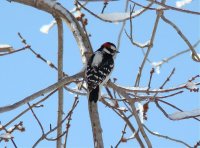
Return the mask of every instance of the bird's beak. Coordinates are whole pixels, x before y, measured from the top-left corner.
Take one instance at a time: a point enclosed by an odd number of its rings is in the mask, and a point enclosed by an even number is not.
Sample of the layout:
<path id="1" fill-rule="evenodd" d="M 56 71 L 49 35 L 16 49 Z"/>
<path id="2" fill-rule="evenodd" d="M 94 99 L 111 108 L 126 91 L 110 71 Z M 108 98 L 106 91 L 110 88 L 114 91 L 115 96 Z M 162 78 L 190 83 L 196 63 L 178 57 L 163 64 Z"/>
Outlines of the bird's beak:
<path id="1" fill-rule="evenodd" d="M 120 53 L 117 49 L 116 53 Z"/>

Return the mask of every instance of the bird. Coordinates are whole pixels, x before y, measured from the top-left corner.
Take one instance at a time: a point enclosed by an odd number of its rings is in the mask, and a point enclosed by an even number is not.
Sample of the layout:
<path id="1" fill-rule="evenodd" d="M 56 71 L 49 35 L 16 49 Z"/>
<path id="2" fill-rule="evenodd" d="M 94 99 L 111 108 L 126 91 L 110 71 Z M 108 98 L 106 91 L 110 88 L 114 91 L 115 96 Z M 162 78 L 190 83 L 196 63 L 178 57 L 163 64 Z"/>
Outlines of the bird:
<path id="1" fill-rule="evenodd" d="M 106 43 L 102 44 L 100 48 L 94 52 L 90 58 L 89 58 L 86 69 L 86 80 L 88 91 L 88 97 L 90 102 L 94 102 L 97 103 L 101 96 L 101 88 L 109 79 L 114 67 L 114 60 L 116 56 L 119 52 L 114 44 L 110 42 L 104 42 Z"/>

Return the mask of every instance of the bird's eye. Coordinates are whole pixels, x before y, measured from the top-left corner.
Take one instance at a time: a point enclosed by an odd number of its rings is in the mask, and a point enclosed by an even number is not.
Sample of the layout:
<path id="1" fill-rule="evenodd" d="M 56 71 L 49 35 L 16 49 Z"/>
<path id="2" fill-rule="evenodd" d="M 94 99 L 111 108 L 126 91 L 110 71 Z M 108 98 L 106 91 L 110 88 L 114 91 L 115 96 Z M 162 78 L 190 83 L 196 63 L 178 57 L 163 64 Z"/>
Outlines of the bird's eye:
<path id="1" fill-rule="evenodd" d="M 113 51 L 117 51 L 115 47 L 114 46 L 110 46 L 110 47 Z"/>

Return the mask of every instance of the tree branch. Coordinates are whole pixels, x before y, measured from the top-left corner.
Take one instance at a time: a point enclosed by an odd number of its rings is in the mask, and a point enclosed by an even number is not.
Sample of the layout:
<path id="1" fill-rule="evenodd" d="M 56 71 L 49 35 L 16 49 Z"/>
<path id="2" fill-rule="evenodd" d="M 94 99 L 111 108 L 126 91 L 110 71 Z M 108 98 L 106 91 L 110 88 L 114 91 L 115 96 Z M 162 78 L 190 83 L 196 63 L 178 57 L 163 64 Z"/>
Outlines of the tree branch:
<path id="1" fill-rule="evenodd" d="M 55 17 L 57 23 L 58 33 L 58 81 L 60 81 L 63 77 L 63 26 L 61 18 L 60 18 L 56 16 Z M 57 125 L 60 125 L 58 124 L 62 121 L 63 111 L 63 87 L 60 87 L 58 90 L 58 112 L 57 121 Z M 57 148 L 61 148 L 62 142 L 62 137 L 58 138 L 56 142 L 57 142 L 56 145 L 57 143 Z M 58 126 L 57 133 L 57 137 L 59 137 L 62 133 L 62 125 L 60 126 Z"/>
<path id="2" fill-rule="evenodd" d="M 153 135 L 163 138 L 176 142 L 180 143 L 190 148 L 193 148 L 191 146 L 184 142 L 183 141 L 172 138 L 170 138 L 170 137 L 159 134 L 156 133 L 151 131 L 152 130 L 150 130 L 144 125 L 143 125 L 146 130 Z"/>
<path id="3" fill-rule="evenodd" d="M 200 15 L 200 12 L 192 11 L 184 9 L 182 9 L 170 6 L 156 0 L 146 0 L 152 2 L 153 2 L 168 9 L 169 9 L 182 12 L 190 14 Z"/>
<path id="4" fill-rule="evenodd" d="M 104 148 L 103 140 L 102 135 L 102 130 L 99 117 L 98 108 L 98 103 L 90 102 L 88 98 L 88 106 L 89 112 L 91 123 L 93 134 L 93 136 L 94 148 Z"/>
<path id="5" fill-rule="evenodd" d="M 11 105 L 7 105 L 7 106 L 0 107 L 0 113 L 1 113 L 13 110 L 33 100 L 40 96 L 41 96 L 50 92 L 60 87 L 61 87 L 66 84 L 74 81 L 79 78 L 83 77 L 84 73 L 85 72 L 81 72 L 79 73 L 78 73 L 74 75 L 69 77 L 65 77 L 61 80 L 60 81 L 53 84 L 49 86 L 48 87 L 41 90 L 21 100 Z"/>
<path id="6" fill-rule="evenodd" d="M 74 36 L 80 49 L 81 57 L 82 57 L 82 61 L 85 65 L 87 63 L 87 59 L 89 58 L 90 53 L 92 53 L 92 49 L 89 43 L 88 39 L 83 31 L 82 27 L 79 24 L 74 16 L 66 9 L 59 3 L 57 1 L 49 0 L 34 0 L 36 1 L 30 0 L 12 0 L 10 1 L 21 3 L 25 5 L 28 5 L 39 9 L 49 13 L 53 15 L 56 15 L 62 18 L 66 23 L 70 29 Z"/>
<path id="7" fill-rule="evenodd" d="M 142 73 L 142 69 L 143 71 L 144 66 L 149 54 L 151 49 L 152 49 L 153 44 L 156 33 L 156 32 L 158 25 L 161 15 L 161 13 L 160 15 L 161 11 L 157 11 L 157 15 L 154 25 L 151 37 L 147 51 L 142 62 L 141 66 L 139 68 L 139 73 L 138 71 L 137 77 L 135 81 L 135 86 L 139 86 L 140 80 Z M 165 3 L 166 0 L 162 0 L 162 3 Z"/>
<path id="8" fill-rule="evenodd" d="M 195 57 L 200 63 L 200 58 L 197 54 L 195 50 L 189 41 L 177 26 L 172 22 L 165 17 L 163 13 L 161 16 L 162 20 L 173 27 L 177 32 L 180 36 L 185 42 L 188 46 L 191 51 L 193 56 L 195 56 Z"/>

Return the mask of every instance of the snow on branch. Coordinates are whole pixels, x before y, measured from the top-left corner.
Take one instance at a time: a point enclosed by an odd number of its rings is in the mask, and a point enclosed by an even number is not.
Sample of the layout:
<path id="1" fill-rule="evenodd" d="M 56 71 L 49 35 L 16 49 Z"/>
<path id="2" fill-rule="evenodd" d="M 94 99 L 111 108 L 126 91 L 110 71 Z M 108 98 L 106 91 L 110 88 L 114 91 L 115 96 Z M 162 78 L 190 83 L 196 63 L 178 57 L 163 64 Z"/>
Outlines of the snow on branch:
<path id="1" fill-rule="evenodd" d="M 40 29 L 41 32 L 45 34 L 49 34 L 48 33 L 51 28 L 53 28 L 53 27 L 56 23 L 55 19 L 54 21 L 53 19 L 49 24 L 43 25 Z"/>
<path id="2" fill-rule="evenodd" d="M 59 3 L 57 1 L 51 0 L 38 0 L 34 1 L 30 0 L 13 0 L 11 1 L 16 2 L 31 6 L 47 12 L 53 15 L 57 15 L 57 16 L 62 18 L 70 29 L 74 36 L 80 49 L 83 64 L 87 64 L 88 54 L 91 53 L 92 53 L 92 49 L 86 36 L 83 30 L 79 24 L 74 16 L 65 8 Z"/>
<path id="3" fill-rule="evenodd" d="M 130 12 L 125 12 L 119 13 L 121 12 L 116 12 L 114 13 L 109 13 L 99 14 L 98 16 L 102 19 L 106 21 L 115 22 L 121 22 L 125 20 L 128 20 L 130 17 Z M 139 10 L 138 10 L 133 13 L 132 14 L 131 16 L 132 18 L 136 16 L 141 13 L 141 12 L 143 9 Z"/>
<path id="4" fill-rule="evenodd" d="M 92 15 L 101 20 L 107 22 L 115 23 L 118 22 L 122 22 L 131 18 L 132 18 L 136 17 L 140 15 L 147 10 L 148 10 L 149 6 L 150 8 L 151 6 L 153 3 L 154 2 L 149 3 L 146 7 L 133 12 L 130 18 L 130 12 L 119 13 L 117 12 L 113 13 L 101 14 L 96 14 L 92 12 L 92 11 L 85 7 L 80 3 L 77 1 L 78 4 L 85 10 Z"/>
<path id="5" fill-rule="evenodd" d="M 192 2 L 192 0 L 178 0 L 180 1 L 176 1 L 176 7 L 179 8 L 183 7 L 188 4 Z"/>
<path id="6" fill-rule="evenodd" d="M 169 117 L 173 120 L 179 120 L 183 119 L 192 118 L 200 116 L 200 109 L 194 109 L 196 110 L 188 111 L 181 112 L 177 112 L 170 114 L 169 113 Z"/>
<path id="7" fill-rule="evenodd" d="M 0 52 L 12 52 L 14 50 L 12 46 L 7 44 L 0 44 Z"/>

